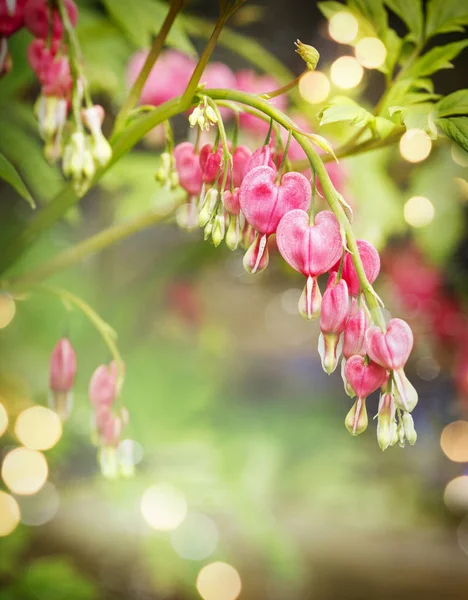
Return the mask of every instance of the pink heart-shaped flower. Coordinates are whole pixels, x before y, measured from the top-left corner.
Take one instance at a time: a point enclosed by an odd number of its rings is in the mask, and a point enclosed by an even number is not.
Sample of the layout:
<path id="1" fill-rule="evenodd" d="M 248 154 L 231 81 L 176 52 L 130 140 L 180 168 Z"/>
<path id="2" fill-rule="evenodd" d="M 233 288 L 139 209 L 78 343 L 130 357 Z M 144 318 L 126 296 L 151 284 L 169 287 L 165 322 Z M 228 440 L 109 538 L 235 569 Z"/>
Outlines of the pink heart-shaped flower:
<path id="1" fill-rule="evenodd" d="M 190 195 L 197 196 L 200 194 L 202 186 L 202 171 L 200 165 L 200 160 L 192 143 L 184 142 L 175 147 L 174 154 L 175 162 L 180 184 Z"/>
<path id="2" fill-rule="evenodd" d="M 357 240 L 357 244 L 359 251 L 359 253 L 367 278 L 371 284 L 375 281 L 380 271 L 380 258 L 378 253 L 374 246 L 365 240 Z M 353 263 L 351 254 L 346 254 L 344 261 L 342 277 L 347 282 L 350 294 L 355 296 L 359 293 L 360 285 L 359 279 Z M 339 264 L 335 266 L 335 270 L 338 270 Z"/>
<path id="3" fill-rule="evenodd" d="M 347 359 L 354 355 L 361 355 L 365 354 L 365 336 L 368 325 L 368 319 L 364 308 L 357 306 L 356 300 L 353 300 L 353 303 L 348 320 L 345 327 L 343 339 L 343 356 Z"/>
<path id="4" fill-rule="evenodd" d="M 367 352 L 371 359 L 385 368 L 394 370 L 402 368 L 405 364 L 412 350 L 414 339 L 412 331 L 409 325 L 403 319 L 394 318 L 389 321 L 385 332 L 376 326 L 370 327 L 366 333 L 366 346 Z"/>
<path id="5" fill-rule="evenodd" d="M 311 199 L 311 187 L 309 182 L 302 174 L 295 172 L 289 172 L 282 176 L 280 183 L 276 183 L 277 171 L 268 166 L 259 166 L 246 174 L 240 188 L 240 203 L 242 211 L 248 221 L 258 232 L 267 236 L 275 232 L 281 219 L 285 214 L 294 209 L 308 210 Z"/>
<path id="6" fill-rule="evenodd" d="M 364 357 L 358 355 L 354 355 L 347 360 L 344 371 L 345 378 L 349 383 L 359 399 L 363 399 L 382 386 L 385 382 L 387 378 L 387 373 L 385 368 L 371 361 L 367 365 Z"/>
<path id="7" fill-rule="evenodd" d="M 336 263 L 342 252 L 342 242 L 339 225 L 334 215 L 329 211 L 323 211 L 318 214 L 313 225 L 309 225 L 309 216 L 307 212 L 297 209 L 289 212 L 282 218 L 277 230 L 276 240 L 280 252 L 286 262 L 297 271 L 308 277 L 315 277 L 326 272 Z"/>

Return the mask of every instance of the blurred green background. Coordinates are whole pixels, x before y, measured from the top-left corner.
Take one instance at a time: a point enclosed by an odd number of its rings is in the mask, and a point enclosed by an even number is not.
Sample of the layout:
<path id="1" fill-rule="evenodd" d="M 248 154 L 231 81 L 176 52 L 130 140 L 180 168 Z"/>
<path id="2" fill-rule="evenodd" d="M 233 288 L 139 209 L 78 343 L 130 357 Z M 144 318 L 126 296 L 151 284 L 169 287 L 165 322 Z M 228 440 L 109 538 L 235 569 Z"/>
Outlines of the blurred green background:
<path id="1" fill-rule="evenodd" d="M 131 413 L 124 444 L 132 448 L 135 476 L 110 481 L 101 475 L 90 435 L 91 425 L 87 386 L 94 367 L 111 359 L 105 346 L 87 319 L 76 310 L 67 311 L 58 299 L 40 290 L 17 298 L 15 319 L 0 332 L 0 400 L 7 416 L 0 414 L 2 457 L 19 446 L 17 418 L 28 406 L 48 404 L 48 357 L 57 340 L 67 333 L 79 356 L 72 414 L 55 446 L 44 453 L 48 466 L 47 483 L 34 495 L 14 495 L 22 514 L 13 532 L 0 538 L 0 600 L 184 600 L 208 593 L 204 600 L 233 600 L 238 594 L 247 600 L 443 598 L 468 598 L 468 493 L 468 423 L 464 421 L 464 403 L 454 386 L 450 335 L 442 343 L 419 310 L 406 305 L 389 267 L 382 275 L 377 289 L 385 298 L 388 312 L 409 319 L 418 340 L 408 372 L 421 397 L 414 418 L 419 436 L 416 446 L 381 452 L 375 440 L 375 421 L 357 440 L 349 436 L 342 423 L 350 407 L 338 372 L 328 378 L 322 371 L 316 350 L 319 325 L 307 323 L 297 314 L 296 305 L 303 281 L 274 256 L 269 271 L 253 278 L 243 271 L 241 254 L 202 243 L 200 232 L 184 233 L 169 219 L 52 278 L 51 282 L 86 299 L 118 333 L 119 348 L 127 366 L 122 398 Z M 442 276 L 444 294 L 461 309 L 467 292 L 467 157 L 447 143 L 435 144 L 428 159 L 416 166 L 402 160 L 397 146 L 341 161 L 347 175 L 344 193 L 356 208 L 355 233 L 375 243 L 390 266 L 394 256 L 408 257 L 416 247 L 423 263 Z M 174 200 L 154 182 L 159 150 L 147 142 L 119 162 L 64 221 L 40 239 L 14 268 L 19 273 L 110 224 L 128 219 L 154 206 L 165 212 Z M 132 52 L 149 43 L 164 17 L 164 3 L 140 0 L 134 3 L 80 1 L 79 32 L 94 96 L 112 115 L 125 96 L 125 67 Z M 31 107 L 38 90 L 24 58 L 29 35 L 20 32 L 11 43 L 15 70 L 0 82 L 0 149 L 14 162 L 41 205 L 48 202 L 63 184 L 60 173 L 45 162 Z M 290 46 L 298 36 L 321 50 L 324 73 L 345 50 L 333 42 L 316 5 L 279 1 L 241 10 L 231 26 L 254 37 L 299 74 L 301 67 Z M 180 21 L 170 43 L 182 51 L 194 52 L 202 47 L 195 19 L 216 17 L 216 5 L 194 3 L 190 17 Z M 0 217 L 4 236 L 28 217 L 28 207 L 2 183 Z M 442 94 L 467 86 L 467 55 L 436 80 Z M 413 227 L 404 206 L 414 196 L 430 197 L 434 218 L 422 227 Z M 366 72 L 363 82 L 349 93 L 371 105 L 383 88 L 375 72 Z M 220 46 L 215 57 L 236 68 L 249 66 L 245 59 Z M 298 97 L 298 109 L 316 128 L 319 107 Z M 12 520 L 4 498 L 0 498 L 0 530 Z M 183 118 L 174 122 L 177 139 L 185 139 L 188 124 Z M 350 132 L 332 126 L 322 134 L 344 140 Z M 377 398 L 370 398 L 369 416 L 377 412 Z"/>

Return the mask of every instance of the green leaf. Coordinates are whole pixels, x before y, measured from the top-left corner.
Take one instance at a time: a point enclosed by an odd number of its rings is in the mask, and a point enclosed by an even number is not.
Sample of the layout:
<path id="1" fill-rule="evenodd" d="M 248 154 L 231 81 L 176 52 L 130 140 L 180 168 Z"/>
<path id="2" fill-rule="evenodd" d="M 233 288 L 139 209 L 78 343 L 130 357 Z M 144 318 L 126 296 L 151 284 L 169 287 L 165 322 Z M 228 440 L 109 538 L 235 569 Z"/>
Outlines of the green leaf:
<path id="1" fill-rule="evenodd" d="M 442 117 L 460 115 L 468 115 L 468 88 L 463 90 L 459 90 L 443 98 L 437 103 L 435 108 L 436 110 L 437 116 Z"/>
<path id="2" fill-rule="evenodd" d="M 465 0 L 429 0 L 427 7 L 426 34 L 428 38 L 437 34 L 459 31 L 463 33 L 464 27 L 468 26 L 468 5 Z M 411 2 L 406 3 L 411 5 Z"/>
<path id="3" fill-rule="evenodd" d="M 450 62 L 468 46 L 468 40 L 462 40 L 460 41 L 451 43 L 444 46 L 438 46 L 433 48 L 425 54 L 415 61 L 415 63 L 406 71 L 406 78 L 417 77 L 421 77 L 429 75 L 439 70 L 443 69 L 452 68 L 453 64 Z"/>
<path id="4" fill-rule="evenodd" d="M 348 5 L 361 13 L 374 27 L 379 37 L 383 38 L 387 29 L 387 19 L 388 19 L 386 11 L 384 7 L 383 0 L 348 0 Z"/>
<path id="5" fill-rule="evenodd" d="M 102 0 L 109 15 L 127 36 L 129 40 L 139 47 L 150 47 L 153 36 L 157 35 L 168 11 L 168 6 L 164 3 L 157 0 L 138 0 L 129 8 L 128 0 Z M 177 18 L 171 29 L 166 42 L 171 46 L 192 56 L 196 56 L 196 51 L 185 30 L 181 19 Z"/>
<path id="6" fill-rule="evenodd" d="M 455 117 L 453 118 L 443 118 L 437 119 L 436 123 L 447 137 L 448 137 L 463 149 L 468 152 L 468 117 Z"/>
<path id="7" fill-rule="evenodd" d="M 333 99 L 332 103 L 322 109 L 317 115 L 320 120 L 320 125 L 322 126 L 326 124 L 338 122 L 345 122 L 358 127 L 362 127 L 366 125 L 374 119 L 372 114 L 352 100 L 343 96 L 338 96 Z"/>
<path id="8" fill-rule="evenodd" d="M 378 136 L 380 139 L 384 139 L 395 129 L 395 124 L 391 121 L 383 117 L 374 117 L 374 120 L 371 126 L 373 130 Z"/>
<path id="9" fill-rule="evenodd" d="M 409 39 L 412 39 L 416 41 L 421 39 L 423 31 L 423 17 L 422 0 L 384 0 L 386 5 L 406 24 L 410 33 Z"/>
<path id="10" fill-rule="evenodd" d="M 400 112 L 402 120 L 407 129 L 419 129 L 425 131 L 433 139 L 437 139 L 437 129 L 435 123 L 435 119 L 434 104 L 426 102 L 417 104 L 407 107 L 393 107 L 389 110 L 393 114 Z"/>
<path id="11" fill-rule="evenodd" d="M 317 4 L 318 8 L 327 19 L 331 19 L 336 14 L 340 12 L 349 12 L 357 19 L 359 27 L 359 35 L 353 43 L 361 37 L 366 36 L 376 36 L 377 34 L 375 27 L 357 8 L 349 7 L 341 3 L 333 1 L 324 1 Z"/>
<path id="12" fill-rule="evenodd" d="M 0 154 L 0 178 L 8 182 L 30 205 L 34 209 L 36 206 L 32 197 L 16 169 L 3 154 Z"/>
<path id="13" fill-rule="evenodd" d="M 403 44 L 403 40 L 399 37 L 393 29 L 387 29 L 382 39 L 387 51 L 386 59 L 384 65 L 378 69 L 380 71 L 388 75 L 392 75 L 400 55 Z"/>

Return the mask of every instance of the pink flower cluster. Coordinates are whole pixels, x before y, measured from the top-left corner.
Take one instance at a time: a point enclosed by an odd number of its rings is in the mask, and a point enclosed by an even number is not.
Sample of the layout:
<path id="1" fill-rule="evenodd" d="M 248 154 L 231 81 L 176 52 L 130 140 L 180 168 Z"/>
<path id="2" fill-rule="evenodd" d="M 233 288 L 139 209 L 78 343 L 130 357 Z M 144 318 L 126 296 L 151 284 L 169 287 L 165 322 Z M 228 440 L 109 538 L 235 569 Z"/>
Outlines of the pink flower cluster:
<path id="1" fill-rule="evenodd" d="M 382 398 L 378 416 L 378 442 L 383 449 L 398 442 L 402 445 L 406 439 L 413 444 L 416 438 L 410 414 L 417 402 L 417 393 L 405 375 L 404 368 L 413 345 L 413 334 L 408 324 L 400 319 L 391 319 L 384 330 L 374 324 L 363 294 L 351 253 L 344 250 L 342 232 L 334 213 L 325 209 L 314 217 L 310 215 L 312 191 L 309 179 L 297 171 L 284 172 L 282 153 L 271 139 L 252 153 L 246 146 L 228 147 L 229 157 L 225 157 L 226 149 L 206 143 L 199 151 L 189 142 L 180 143 L 174 150 L 174 161 L 180 185 L 188 192 L 188 202 L 180 209 L 179 224 L 189 228 L 198 225 L 204 228 L 206 240 L 210 235 L 216 246 L 226 237 L 228 248 L 235 249 L 239 244 L 246 248 L 243 263 L 246 270 L 253 275 L 267 268 L 269 260 L 269 238 L 276 234 L 276 244 L 283 259 L 295 270 L 305 276 L 305 286 L 299 302 L 299 311 L 307 320 L 320 319 L 319 352 L 324 370 L 329 374 L 335 370 L 343 353 L 342 373 L 347 393 L 357 399 L 346 420 L 346 427 L 355 436 L 367 427 L 366 397 L 381 387 Z M 359 255 L 368 281 L 372 284 L 380 273 L 380 258 L 376 249 L 366 240 L 357 240 Z M 329 274 L 328 286 L 322 296 L 317 277 Z"/>
<path id="2" fill-rule="evenodd" d="M 100 455 L 101 467 L 104 473 L 110 476 L 116 476 L 119 471 L 118 457 L 117 450 L 121 440 L 123 428 L 128 422 L 128 412 L 125 407 L 115 408 L 120 390 L 120 375 L 117 365 L 114 361 L 107 365 L 100 365 L 94 372 L 90 380 L 88 393 L 93 413 L 94 428 L 97 442 L 101 450 Z M 61 338 L 51 353 L 49 382 L 50 394 L 50 405 L 58 413 L 63 421 L 69 417 L 72 406 L 72 391 L 77 368 L 76 354 L 68 338 Z"/>

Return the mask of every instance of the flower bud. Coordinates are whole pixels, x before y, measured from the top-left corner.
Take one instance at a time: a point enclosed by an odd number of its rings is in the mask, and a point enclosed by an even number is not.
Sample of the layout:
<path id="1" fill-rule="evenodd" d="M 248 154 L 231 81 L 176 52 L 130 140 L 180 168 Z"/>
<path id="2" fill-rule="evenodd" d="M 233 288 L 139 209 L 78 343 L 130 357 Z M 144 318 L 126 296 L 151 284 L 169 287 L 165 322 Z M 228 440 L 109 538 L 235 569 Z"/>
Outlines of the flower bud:
<path id="1" fill-rule="evenodd" d="M 233 215 L 237 215 L 240 213 L 239 192 L 239 188 L 235 188 L 232 192 L 229 190 L 225 190 L 222 195 L 222 199 L 224 207 L 226 211 Z"/>
<path id="2" fill-rule="evenodd" d="M 214 246 L 217 247 L 221 243 L 224 238 L 225 234 L 225 219 L 224 214 L 219 214 L 215 217 L 214 221 L 212 233 L 212 238 Z"/>
<path id="3" fill-rule="evenodd" d="M 52 352 L 50 360 L 50 372 L 49 379 L 50 395 L 49 400 L 51 408 L 56 411 L 62 420 L 68 418 L 71 410 L 72 398 L 71 391 L 76 373 L 76 354 L 70 342 L 66 337 L 59 340 Z"/>
<path id="4" fill-rule="evenodd" d="M 366 333 L 366 349 L 368 354 L 374 361 L 388 369 L 394 370 L 402 368 L 405 364 L 411 352 L 414 340 L 412 331 L 409 325 L 401 319 L 396 318 L 390 320 L 388 324 L 385 332 L 376 326 L 370 327 Z"/>
<path id="5" fill-rule="evenodd" d="M 345 425 L 347 429 L 351 435 L 356 436 L 362 433 L 367 429 L 368 423 L 368 418 L 366 406 L 365 399 L 358 398 L 351 409 L 348 413 L 345 420 Z"/>
<path id="6" fill-rule="evenodd" d="M 357 306 L 356 300 L 353 300 L 349 318 L 346 323 L 343 336 L 343 356 L 347 359 L 354 355 L 361 355 L 365 354 L 365 336 L 368 325 L 368 320 L 365 308 Z"/>
<path id="7" fill-rule="evenodd" d="M 320 333 L 319 336 L 318 349 L 322 364 L 323 370 L 329 375 L 334 372 L 338 363 L 339 357 L 341 353 L 342 341 L 340 334 L 328 334 Z"/>
<path id="8" fill-rule="evenodd" d="M 377 435 L 377 439 L 380 447 L 383 451 L 389 447 L 394 439 L 397 425 L 395 418 L 396 409 L 394 399 L 392 393 L 383 393 L 380 397 L 378 412 Z"/>
<path id="9" fill-rule="evenodd" d="M 409 413 L 405 411 L 402 416 L 402 420 L 405 436 L 408 441 L 410 445 L 414 445 L 417 440 L 417 435 L 416 431 L 414 427 L 414 422 L 412 417 Z"/>
<path id="10" fill-rule="evenodd" d="M 314 71 L 318 63 L 320 56 L 319 52 L 312 46 L 304 44 L 298 40 L 295 43 L 296 47 L 296 51 L 305 62 L 309 70 Z"/>
<path id="11" fill-rule="evenodd" d="M 394 371 L 393 372 L 393 381 L 392 390 L 394 394 L 396 406 L 401 409 L 411 413 L 418 401 L 418 393 L 407 377 L 403 369 L 399 369 Z"/>
<path id="12" fill-rule="evenodd" d="M 104 406 L 107 410 L 112 405 L 117 395 L 118 391 L 117 387 L 118 383 L 118 371 L 116 362 L 112 361 L 109 365 L 100 365 L 94 372 L 90 381 L 88 393 L 91 404 L 97 409 Z"/>
<path id="13" fill-rule="evenodd" d="M 98 165 L 105 166 L 109 162 L 112 156 L 112 149 L 109 143 L 105 137 L 102 134 L 98 136 L 93 138 L 91 145 L 92 153 L 92 157 Z"/>
<path id="14" fill-rule="evenodd" d="M 237 249 L 241 238 L 241 231 L 238 216 L 231 215 L 229 224 L 228 229 L 226 235 L 226 244 L 229 249 L 233 251 Z"/>
<path id="15" fill-rule="evenodd" d="M 212 188 L 207 191 L 203 205 L 201 210 L 199 214 L 198 221 L 200 227 L 204 227 L 212 217 L 218 200 L 218 189 Z"/>
<path id="16" fill-rule="evenodd" d="M 328 286 L 322 298 L 320 322 L 320 328 L 323 334 L 339 334 L 344 331 L 349 311 L 349 297 L 347 284 L 344 280 L 340 280 L 337 284 Z"/>

